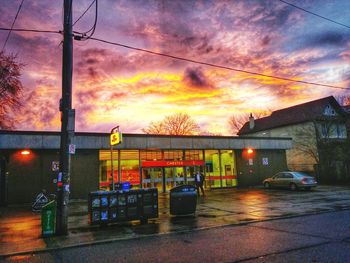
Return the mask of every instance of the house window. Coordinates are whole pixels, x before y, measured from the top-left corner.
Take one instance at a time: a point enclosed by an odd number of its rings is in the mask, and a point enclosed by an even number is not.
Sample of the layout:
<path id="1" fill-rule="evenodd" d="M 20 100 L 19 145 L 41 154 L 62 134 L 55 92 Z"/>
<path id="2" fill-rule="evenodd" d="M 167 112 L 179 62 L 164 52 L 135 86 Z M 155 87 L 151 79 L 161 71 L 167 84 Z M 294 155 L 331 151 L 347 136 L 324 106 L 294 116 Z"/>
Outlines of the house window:
<path id="1" fill-rule="evenodd" d="M 347 133 L 345 124 L 341 123 L 337 123 L 329 124 L 323 123 L 321 126 L 321 137 L 324 138 L 347 138 Z"/>
<path id="2" fill-rule="evenodd" d="M 329 105 L 327 105 L 324 111 L 324 115 L 331 116 L 335 116 L 336 114 L 335 110 Z"/>
<path id="3" fill-rule="evenodd" d="M 321 130 L 322 138 L 327 138 L 328 136 L 328 132 L 327 125 L 326 124 L 322 124 L 321 126 Z"/>
<path id="4" fill-rule="evenodd" d="M 346 128 L 345 124 L 338 124 L 337 127 L 338 138 L 346 138 L 347 136 Z"/>
<path id="5" fill-rule="evenodd" d="M 328 137 L 331 138 L 338 138 L 338 125 L 336 124 L 332 124 L 330 125 L 329 126 Z"/>

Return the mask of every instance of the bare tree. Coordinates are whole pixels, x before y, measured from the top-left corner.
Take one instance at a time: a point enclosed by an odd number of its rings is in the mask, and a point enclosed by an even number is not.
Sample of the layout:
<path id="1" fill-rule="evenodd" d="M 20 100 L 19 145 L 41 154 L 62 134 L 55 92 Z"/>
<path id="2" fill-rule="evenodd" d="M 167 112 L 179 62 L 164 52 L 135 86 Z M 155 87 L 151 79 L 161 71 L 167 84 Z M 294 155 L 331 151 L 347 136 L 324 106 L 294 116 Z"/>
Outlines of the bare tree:
<path id="1" fill-rule="evenodd" d="M 314 120 L 311 125 L 301 125 L 297 127 L 296 126 L 295 135 L 296 135 L 294 139 L 294 149 L 299 152 L 301 153 L 308 158 L 311 158 L 315 164 L 319 163 L 318 145 L 317 143 L 319 139 L 320 135 L 319 129 L 317 128 L 317 124 Z"/>
<path id="2" fill-rule="evenodd" d="M 230 130 L 232 134 L 237 134 L 238 132 L 249 119 L 250 113 L 242 113 L 238 114 L 230 116 L 228 122 Z M 266 111 L 261 111 L 253 113 L 254 118 L 257 119 L 264 117 L 270 114 L 271 112 L 271 110 L 264 110 Z"/>
<path id="3" fill-rule="evenodd" d="M 23 88 L 20 80 L 19 79 L 21 75 L 21 69 L 23 65 L 15 61 L 16 57 L 13 55 L 6 55 L 2 52 L 0 52 L 0 129 L 14 129 L 14 119 L 10 115 L 11 112 L 18 110 L 21 105 L 20 99 L 22 88 Z"/>
<path id="4" fill-rule="evenodd" d="M 153 122 L 146 128 L 141 130 L 147 134 L 156 134 L 179 135 L 191 135 L 198 134 L 200 131 L 199 125 L 187 114 L 177 113 L 172 115 L 166 116 L 162 121 L 158 122 Z"/>
<path id="5" fill-rule="evenodd" d="M 158 134 L 156 135 L 162 134 L 166 134 L 166 130 L 165 129 L 164 124 L 161 120 L 160 122 L 151 122 L 149 126 L 146 128 L 142 129 L 143 132 L 147 134 Z"/>

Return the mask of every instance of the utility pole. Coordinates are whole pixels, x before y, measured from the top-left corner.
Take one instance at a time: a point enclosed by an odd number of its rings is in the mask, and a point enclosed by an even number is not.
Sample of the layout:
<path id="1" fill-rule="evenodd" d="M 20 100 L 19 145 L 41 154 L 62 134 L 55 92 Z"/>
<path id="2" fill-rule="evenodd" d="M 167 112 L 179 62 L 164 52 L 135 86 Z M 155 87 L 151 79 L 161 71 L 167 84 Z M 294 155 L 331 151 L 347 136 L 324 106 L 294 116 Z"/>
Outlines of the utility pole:
<path id="1" fill-rule="evenodd" d="M 71 155 L 75 150 L 75 146 L 71 143 L 74 136 L 75 122 L 75 111 L 72 107 L 72 82 L 73 60 L 73 46 L 72 23 L 72 0 L 64 0 L 64 16 L 63 49 L 62 80 L 62 97 L 60 101 L 61 121 L 60 153 L 60 161 L 57 188 L 57 205 L 56 228 L 56 233 L 59 235 L 66 235 L 68 232 L 68 207 L 70 188 Z"/>

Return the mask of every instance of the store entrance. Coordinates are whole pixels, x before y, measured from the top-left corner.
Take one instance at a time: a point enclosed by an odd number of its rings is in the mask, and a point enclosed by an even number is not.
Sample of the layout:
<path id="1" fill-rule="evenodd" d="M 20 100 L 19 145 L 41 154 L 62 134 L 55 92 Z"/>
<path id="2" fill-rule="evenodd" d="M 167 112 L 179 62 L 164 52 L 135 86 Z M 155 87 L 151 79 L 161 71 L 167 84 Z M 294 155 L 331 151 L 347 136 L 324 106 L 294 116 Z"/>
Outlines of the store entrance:
<path id="1" fill-rule="evenodd" d="M 186 183 L 190 183 L 191 179 L 189 166 L 186 170 L 184 167 L 158 167 L 150 168 L 142 168 L 142 188 L 150 188 L 157 187 L 159 192 L 167 192 L 174 187 Z M 187 169 L 187 178 L 186 175 L 186 171 Z"/>

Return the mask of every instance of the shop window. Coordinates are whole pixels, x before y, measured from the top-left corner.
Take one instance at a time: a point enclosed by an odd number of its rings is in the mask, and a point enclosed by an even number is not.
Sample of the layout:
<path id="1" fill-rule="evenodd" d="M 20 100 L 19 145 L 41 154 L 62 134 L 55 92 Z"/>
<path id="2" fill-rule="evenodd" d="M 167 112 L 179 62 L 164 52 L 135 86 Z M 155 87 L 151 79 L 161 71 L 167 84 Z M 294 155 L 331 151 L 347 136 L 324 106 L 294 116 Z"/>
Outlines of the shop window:
<path id="1" fill-rule="evenodd" d="M 99 172 L 99 189 L 104 190 L 105 190 L 109 189 L 111 182 L 112 184 L 111 165 L 111 152 L 108 150 L 100 150 L 99 153 L 99 159 L 100 163 Z M 113 154 L 113 165 L 114 181 L 117 182 L 118 180 L 118 151 L 114 149 Z"/>
<path id="2" fill-rule="evenodd" d="M 121 165 L 120 173 L 121 171 L 120 178 L 121 182 L 129 182 L 134 186 L 140 186 L 140 181 L 139 160 L 139 151 L 137 150 L 120 150 L 121 154 L 120 167 Z"/>
<path id="3" fill-rule="evenodd" d="M 203 154 L 202 150 L 186 150 L 185 153 L 185 160 L 203 160 Z"/>
<path id="4" fill-rule="evenodd" d="M 183 151 L 181 150 L 176 150 L 172 151 L 165 151 L 163 152 L 164 160 L 172 160 L 176 161 L 179 160 L 183 160 Z"/>
<path id="5" fill-rule="evenodd" d="M 162 151 L 158 150 L 143 150 L 145 151 L 140 151 L 140 157 L 142 161 L 149 161 L 162 160 L 163 158 L 163 156 Z"/>

